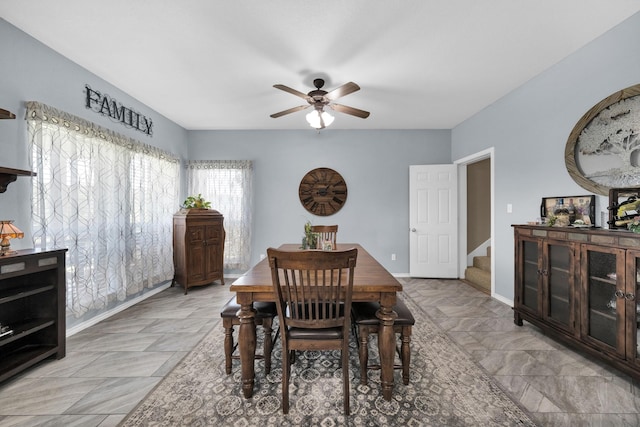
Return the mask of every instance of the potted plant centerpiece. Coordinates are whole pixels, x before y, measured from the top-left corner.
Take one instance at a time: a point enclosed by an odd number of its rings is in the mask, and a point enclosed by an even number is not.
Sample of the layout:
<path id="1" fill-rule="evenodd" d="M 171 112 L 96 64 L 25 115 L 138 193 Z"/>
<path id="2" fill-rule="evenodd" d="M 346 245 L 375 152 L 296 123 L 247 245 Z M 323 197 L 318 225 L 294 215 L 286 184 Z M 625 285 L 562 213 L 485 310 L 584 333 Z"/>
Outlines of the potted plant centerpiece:
<path id="1" fill-rule="evenodd" d="M 211 209 L 211 202 L 206 201 L 202 195 L 198 194 L 197 196 L 188 196 L 185 200 L 181 206 L 182 209 Z"/>
<path id="2" fill-rule="evenodd" d="M 310 221 L 306 221 L 304 228 L 304 236 L 302 240 L 302 249 L 317 249 L 317 233 L 312 232 L 312 225 Z"/>

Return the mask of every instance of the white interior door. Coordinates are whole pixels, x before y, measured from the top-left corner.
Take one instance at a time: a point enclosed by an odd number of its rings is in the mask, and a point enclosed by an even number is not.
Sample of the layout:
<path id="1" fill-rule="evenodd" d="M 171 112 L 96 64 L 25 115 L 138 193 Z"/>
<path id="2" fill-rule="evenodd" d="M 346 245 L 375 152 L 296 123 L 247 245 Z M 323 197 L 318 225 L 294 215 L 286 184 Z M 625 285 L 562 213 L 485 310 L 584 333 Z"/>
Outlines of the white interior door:
<path id="1" fill-rule="evenodd" d="M 457 165 L 410 165 L 410 277 L 451 278 L 458 278 L 458 208 L 457 185 Z"/>

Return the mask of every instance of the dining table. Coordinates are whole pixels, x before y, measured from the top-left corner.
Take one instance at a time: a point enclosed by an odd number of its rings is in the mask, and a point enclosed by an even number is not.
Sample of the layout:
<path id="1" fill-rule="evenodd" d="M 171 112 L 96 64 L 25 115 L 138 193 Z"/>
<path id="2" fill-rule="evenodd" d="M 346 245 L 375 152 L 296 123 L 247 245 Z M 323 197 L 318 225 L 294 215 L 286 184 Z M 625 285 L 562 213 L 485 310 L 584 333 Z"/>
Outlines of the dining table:
<path id="1" fill-rule="evenodd" d="M 397 297 L 397 293 L 402 291 L 402 284 L 359 244 L 353 243 L 339 243 L 335 250 L 347 250 L 355 247 L 358 251 L 354 276 L 352 302 L 377 302 L 381 305 L 375 316 L 379 319 L 378 341 L 381 372 L 380 376 L 382 393 L 385 400 L 391 401 L 394 384 L 394 364 L 396 341 L 393 325 L 397 315 L 393 310 Z M 264 301 L 275 301 L 275 293 L 273 288 L 271 272 L 268 259 L 264 258 L 248 271 L 232 283 L 230 291 L 235 292 L 240 309 L 237 315 L 240 321 L 238 341 L 241 365 L 242 388 L 245 399 L 253 396 L 255 370 L 256 328 L 254 319 L 256 311 L 253 307 L 253 302 Z M 299 244 L 283 244 L 277 249 L 288 251 L 302 250 Z"/>

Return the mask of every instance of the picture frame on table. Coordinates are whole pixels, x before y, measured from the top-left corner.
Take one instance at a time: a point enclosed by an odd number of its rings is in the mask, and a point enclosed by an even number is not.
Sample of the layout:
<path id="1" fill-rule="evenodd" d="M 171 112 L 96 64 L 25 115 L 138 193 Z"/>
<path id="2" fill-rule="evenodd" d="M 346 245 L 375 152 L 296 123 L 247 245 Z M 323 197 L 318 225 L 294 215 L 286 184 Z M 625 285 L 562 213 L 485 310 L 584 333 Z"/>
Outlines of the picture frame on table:
<path id="1" fill-rule="evenodd" d="M 541 203 L 540 214 L 542 218 L 547 218 L 555 213 L 553 212 L 559 204 L 563 204 L 566 207 L 572 205 L 575 210 L 575 220 L 581 220 L 583 224 L 570 222 L 572 223 L 567 224 L 576 227 L 582 226 L 591 227 L 595 227 L 595 195 L 579 195 L 575 196 L 567 196 L 543 197 Z"/>

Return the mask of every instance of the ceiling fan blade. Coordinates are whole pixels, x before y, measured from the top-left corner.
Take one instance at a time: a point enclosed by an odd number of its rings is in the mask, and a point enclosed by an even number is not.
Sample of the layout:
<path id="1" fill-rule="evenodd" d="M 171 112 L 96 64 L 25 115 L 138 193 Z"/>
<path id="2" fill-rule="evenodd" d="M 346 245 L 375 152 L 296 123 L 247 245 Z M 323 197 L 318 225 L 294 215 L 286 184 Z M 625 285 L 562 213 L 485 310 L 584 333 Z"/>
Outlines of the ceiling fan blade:
<path id="1" fill-rule="evenodd" d="M 329 105 L 332 109 L 333 109 L 339 112 L 351 115 L 365 119 L 366 118 L 371 114 L 367 111 L 361 110 L 356 108 L 333 103 Z"/>
<path id="2" fill-rule="evenodd" d="M 310 99 L 308 95 L 299 91 L 289 87 L 281 84 L 277 84 L 272 87 L 279 89 L 297 96 L 306 100 Z"/>
<path id="3" fill-rule="evenodd" d="M 300 111 L 309 107 L 311 106 L 309 105 L 304 105 L 295 107 L 276 113 L 270 115 L 270 117 L 275 118 L 281 117 L 281 116 L 299 111 Z"/>
<path id="4" fill-rule="evenodd" d="M 332 100 L 341 97 L 345 96 L 356 91 L 360 90 L 360 88 L 355 82 L 349 82 L 329 92 L 325 95 L 328 99 Z"/>

